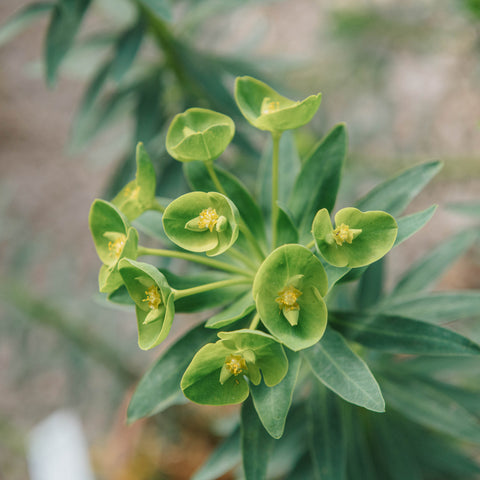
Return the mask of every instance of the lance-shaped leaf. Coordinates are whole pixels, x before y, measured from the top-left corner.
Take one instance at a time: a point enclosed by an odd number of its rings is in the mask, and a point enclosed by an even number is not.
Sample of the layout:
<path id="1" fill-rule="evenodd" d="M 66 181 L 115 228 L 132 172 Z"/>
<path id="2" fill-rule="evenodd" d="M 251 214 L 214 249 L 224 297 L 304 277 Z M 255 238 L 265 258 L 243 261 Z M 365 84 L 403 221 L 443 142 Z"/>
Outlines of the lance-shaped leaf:
<path id="1" fill-rule="evenodd" d="M 274 132 L 282 132 L 286 130 L 295 129 L 309 123 L 320 106 L 321 98 L 321 94 L 312 95 L 301 101 L 293 101 L 283 96 L 264 83 L 254 78 L 247 76 L 236 78 L 235 91 L 235 98 L 238 106 L 245 118 L 254 126 L 259 129 Z"/>
<path id="2" fill-rule="evenodd" d="M 238 212 L 234 204 L 225 196 L 216 192 L 192 192 L 183 195 L 170 203 L 165 210 L 162 220 L 166 234 L 173 242 L 184 249 L 196 252 L 205 252 L 210 256 L 218 255 L 230 248 L 237 239 L 239 230 L 238 223 Z"/>
<path id="3" fill-rule="evenodd" d="M 205 326 L 208 328 L 222 328 L 225 326 L 235 322 L 240 319 L 246 316 L 254 310 L 255 304 L 250 289 L 248 291 L 239 297 L 226 308 L 213 316 L 206 322 Z"/>
<path id="4" fill-rule="evenodd" d="M 257 386 L 251 385 L 250 389 L 255 408 L 260 420 L 267 431 L 272 437 L 277 439 L 282 437 L 288 412 L 290 408 L 295 387 L 301 363 L 301 359 L 298 353 L 286 350 L 289 363 L 289 367 L 286 375 L 280 383 L 273 387 L 269 387 L 262 383 Z"/>
<path id="5" fill-rule="evenodd" d="M 303 352 L 304 356 L 308 362 L 315 376 L 325 385 L 344 399 L 349 402 L 377 412 L 384 412 L 385 404 L 378 384 L 365 362 L 352 351 L 339 333 L 328 327 L 320 342 Z"/>
<path id="6" fill-rule="evenodd" d="M 146 350 L 153 348 L 162 342 L 170 331 L 174 315 L 174 295 L 164 276 L 152 265 L 123 258 L 119 264 L 119 272 L 130 295 L 135 303 L 138 329 L 138 344 L 141 349 Z"/>
<path id="7" fill-rule="evenodd" d="M 230 117 L 210 110 L 199 108 L 190 108 L 183 113 L 175 116 L 168 130 L 166 140 L 166 147 L 169 154 L 174 158 L 179 161 L 185 162 L 197 160 L 206 162 L 213 161 L 221 155 L 230 143 L 235 133 L 235 127 L 233 122 Z"/>
<path id="8" fill-rule="evenodd" d="M 326 273 L 320 261 L 311 251 L 300 245 L 285 245 L 273 251 L 261 265 L 254 280 L 253 293 L 261 320 L 270 332 L 290 349 L 297 351 L 315 344 L 323 335 L 327 321 L 327 310 L 323 297 L 327 291 L 328 285 Z"/>
<path id="9" fill-rule="evenodd" d="M 135 180 L 128 183 L 117 195 L 112 202 L 130 221 L 135 219 L 145 211 L 153 207 L 156 203 L 155 196 L 156 180 L 153 165 L 142 143 L 137 143 L 136 156 L 136 162 L 137 168 Z"/>
<path id="10" fill-rule="evenodd" d="M 398 231 L 397 223 L 393 217 L 385 212 L 378 211 L 362 212 L 355 208 L 344 208 L 335 215 L 336 229 L 333 228 L 327 209 L 323 209 L 318 212 L 313 222 L 312 231 L 318 251 L 326 261 L 337 267 L 359 267 L 371 264 L 385 255 L 393 246 Z"/>
<path id="11" fill-rule="evenodd" d="M 282 380 L 288 369 L 288 361 L 281 345 L 272 337 L 262 332 L 244 329 L 233 332 L 222 332 L 217 335 L 221 338 L 214 344 L 208 344 L 199 350 L 188 367 L 181 381 L 181 387 L 186 397 L 197 403 L 212 405 L 223 405 L 241 403 L 249 396 L 249 386 L 246 379 L 255 384 L 260 384 L 262 373 L 264 381 L 267 386 L 274 386 Z"/>
<path id="12" fill-rule="evenodd" d="M 329 322 L 347 338 L 370 348 L 391 353 L 434 355 L 480 355 L 480 345 L 459 334 L 447 329 L 420 321 L 397 316 L 366 314 L 355 312 L 330 312 Z"/>
<path id="13" fill-rule="evenodd" d="M 114 291 L 120 287 L 123 282 L 118 271 L 118 263 L 120 259 L 125 258 L 136 259 L 137 255 L 138 237 L 138 233 L 134 228 L 129 226 L 128 222 L 118 209 L 110 203 L 97 198 L 92 205 L 89 215 L 89 223 L 91 232 L 98 256 L 103 263 L 99 275 L 99 284 L 100 292 L 109 293 Z"/>

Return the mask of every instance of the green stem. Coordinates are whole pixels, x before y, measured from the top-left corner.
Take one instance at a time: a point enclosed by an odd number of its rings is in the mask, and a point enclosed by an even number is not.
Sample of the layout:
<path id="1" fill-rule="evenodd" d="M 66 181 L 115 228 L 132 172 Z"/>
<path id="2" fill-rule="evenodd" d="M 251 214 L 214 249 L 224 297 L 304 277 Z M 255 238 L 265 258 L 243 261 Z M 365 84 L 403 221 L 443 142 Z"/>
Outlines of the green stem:
<path id="1" fill-rule="evenodd" d="M 279 149 L 280 139 L 283 132 L 272 132 L 273 147 L 272 156 L 272 202 L 271 209 L 272 231 L 272 249 L 276 249 L 277 239 L 277 231 L 278 209 L 277 200 L 278 202 L 278 194 L 279 172 Z"/>
<path id="2" fill-rule="evenodd" d="M 230 264 L 209 258 L 193 254 L 178 251 L 161 249 L 150 248 L 139 246 L 137 250 L 138 256 L 149 255 L 182 259 L 225 271 L 242 275 L 248 277 L 253 277 L 252 272 Z"/>
<path id="3" fill-rule="evenodd" d="M 304 246 L 308 249 L 310 249 L 315 246 L 315 240 L 313 240 L 306 245 Z"/>
<path id="4" fill-rule="evenodd" d="M 249 326 L 248 329 L 253 330 L 255 330 L 258 325 L 260 320 L 260 316 L 258 312 L 257 311 L 255 315 L 252 320 L 252 321 Z"/>
<path id="5" fill-rule="evenodd" d="M 257 265 L 246 256 L 246 255 L 241 253 L 233 248 L 229 248 L 225 253 L 233 258 L 238 260 L 242 262 L 247 266 L 252 269 L 253 272 L 256 272 L 258 268 L 258 265 Z"/>
<path id="6" fill-rule="evenodd" d="M 158 211 L 162 213 L 165 211 L 165 207 L 159 203 L 156 199 L 154 199 L 150 207 L 150 210 Z"/>
<path id="7" fill-rule="evenodd" d="M 233 279 L 223 280 L 186 289 L 180 290 L 174 290 L 174 296 L 175 300 L 177 300 L 189 296 L 220 288 L 242 284 L 250 284 L 251 280 L 244 278 L 235 278 Z"/>
<path id="8" fill-rule="evenodd" d="M 212 180 L 218 192 L 219 192 L 228 197 L 227 193 L 226 192 L 220 182 L 213 166 L 213 161 L 211 160 L 204 163 Z"/>

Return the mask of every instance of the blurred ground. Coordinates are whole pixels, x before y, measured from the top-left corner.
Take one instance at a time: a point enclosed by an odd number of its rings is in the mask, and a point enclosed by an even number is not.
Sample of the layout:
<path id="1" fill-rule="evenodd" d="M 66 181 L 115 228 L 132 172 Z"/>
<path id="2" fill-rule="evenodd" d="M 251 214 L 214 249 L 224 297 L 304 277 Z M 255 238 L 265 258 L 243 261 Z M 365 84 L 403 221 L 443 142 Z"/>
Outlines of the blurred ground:
<path id="1" fill-rule="evenodd" d="M 212 18 L 205 27 L 200 47 L 236 52 L 257 37 L 259 44 L 256 54 L 267 61 L 272 55 L 288 60 L 285 77 L 292 91 L 306 93 L 321 90 L 325 97 L 316 123 L 320 132 L 338 121 L 346 121 L 350 134 L 351 153 L 347 171 L 345 198 L 365 192 L 382 178 L 417 162 L 433 159 L 445 160 L 445 170 L 415 202 L 410 211 L 420 210 L 436 202 L 441 207 L 425 230 L 392 253 L 390 261 L 394 277 L 439 242 L 472 222 L 445 209 L 447 203 L 480 199 L 480 146 L 478 81 L 480 75 L 479 22 L 450 2 L 438 9 L 432 1 L 412 2 L 377 1 L 359 5 L 355 2 L 319 2 L 302 0 L 255 6 L 248 5 L 232 14 Z M 66 151 L 68 132 L 85 83 L 63 75 L 55 90 L 46 89 L 38 67 L 46 24 L 42 20 L 0 50 L 0 252 L 2 281 L 29 305 L 29 295 L 50 300 L 67 320 L 92 334 L 93 346 L 97 340 L 118 346 L 125 363 L 136 372 L 143 372 L 157 352 L 146 354 L 135 349 L 136 332 L 131 312 L 107 309 L 94 301 L 98 263 L 88 230 L 87 215 L 92 200 L 100 195 L 115 165 L 101 156 L 108 148 L 69 157 Z M 48 319 L 2 303 L 0 307 L 0 475 L 13 480 L 26 478 L 22 440 L 32 426 L 55 409 L 67 406 L 79 410 L 91 443 L 113 455 L 123 445 L 112 445 L 123 421 L 122 398 L 130 382 L 118 378 L 107 365 L 99 366 L 78 345 L 44 326 Z M 477 251 L 458 262 L 441 283 L 442 288 L 480 288 L 480 264 Z M 196 445 L 185 445 L 193 436 L 178 443 L 199 454 L 191 464 L 198 464 L 215 439 L 201 438 Z M 0 23 L 28 1 L 1 0 Z M 187 478 L 178 471 L 175 477 L 175 456 L 167 448 L 164 460 L 167 478 Z M 190 419 L 186 432 L 199 421 L 191 409 L 177 417 Z M 125 443 L 147 441 L 130 433 Z M 104 478 L 134 478 L 109 475 L 103 471 Z M 53 317 L 47 307 L 43 317 Z M 156 466 L 159 458 L 150 460 Z"/>

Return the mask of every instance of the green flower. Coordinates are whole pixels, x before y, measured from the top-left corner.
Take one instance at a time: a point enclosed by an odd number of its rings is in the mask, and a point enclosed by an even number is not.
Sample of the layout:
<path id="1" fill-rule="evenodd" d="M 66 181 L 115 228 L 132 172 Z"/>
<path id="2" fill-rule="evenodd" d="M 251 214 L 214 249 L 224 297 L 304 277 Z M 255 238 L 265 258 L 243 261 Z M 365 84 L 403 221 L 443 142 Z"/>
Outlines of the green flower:
<path id="1" fill-rule="evenodd" d="M 383 257 L 393 246 L 397 235 L 398 227 L 394 218 L 386 212 L 376 211 L 362 212 L 355 208 L 350 207 L 338 211 L 335 217 L 335 228 L 333 228 L 328 211 L 324 209 L 320 210 L 316 215 L 313 222 L 312 231 L 318 251 L 327 262 L 338 267 L 360 267 L 368 265 Z"/>
<path id="2" fill-rule="evenodd" d="M 247 379 L 255 385 L 260 383 L 262 375 L 266 385 L 270 387 L 277 385 L 287 373 L 288 367 L 288 361 L 282 346 L 270 335 L 257 331 L 244 329 L 233 332 L 222 332 L 217 335 L 221 338 L 214 344 L 207 344 L 198 351 L 183 376 L 181 383 L 181 387 L 186 397 L 196 403 L 212 405 L 223 405 L 241 403 L 249 396 L 249 387 Z"/>
<path id="3" fill-rule="evenodd" d="M 116 206 L 130 221 L 135 219 L 145 211 L 156 207 L 156 202 L 155 197 L 156 181 L 155 172 L 151 161 L 142 143 L 138 143 L 136 151 L 136 160 L 137 168 L 135 180 L 128 183 L 117 195 L 112 201 L 112 204 Z"/>
<path id="4" fill-rule="evenodd" d="M 126 259 L 122 259 L 119 263 L 119 272 L 131 298 L 135 302 L 138 331 L 138 344 L 141 349 L 148 350 L 160 344 L 167 336 L 171 328 L 174 316 L 174 294 L 163 275 L 154 267 L 148 264 Z"/>
<path id="5" fill-rule="evenodd" d="M 185 162 L 197 160 L 206 162 L 212 161 L 220 156 L 231 142 L 235 132 L 235 127 L 233 121 L 227 116 L 207 109 L 197 108 L 190 108 L 183 113 L 175 116 L 168 130 L 166 140 L 166 147 L 169 154 L 178 161 Z"/>
<path id="6" fill-rule="evenodd" d="M 319 259 L 308 249 L 300 245 L 292 244 L 282 246 L 273 251 L 266 259 L 260 267 L 256 275 L 253 286 L 253 292 L 258 312 L 263 323 L 273 336 L 277 338 L 289 348 L 296 351 L 309 347 L 318 342 L 323 335 L 327 322 L 327 310 L 323 298 L 327 292 L 328 286 L 326 273 Z"/>
<path id="7" fill-rule="evenodd" d="M 138 238 L 138 234 L 135 228 L 131 227 L 128 222 L 119 210 L 109 202 L 98 199 L 93 202 L 89 216 L 89 223 L 91 232 L 98 256 L 103 263 L 99 275 L 99 286 L 100 292 L 110 293 L 114 291 L 122 285 L 122 279 L 118 271 L 118 264 L 121 258 L 127 258 L 136 259 L 137 255 Z"/>
<path id="8" fill-rule="evenodd" d="M 203 192 L 192 192 L 184 195 L 171 202 L 166 209 L 163 216 L 163 224 L 166 235 L 177 245 L 187 250 L 197 252 L 205 252 L 210 256 L 219 255 L 228 249 L 236 241 L 239 232 L 238 221 L 238 211 L 233 203 L 224 195 L 214 192 L 207 193 Z"/>
<path id="9" fill-rule="evenodd" d="M 245 76 L 236 78 L 235 91 L 235 97 L 237 104 L 245 118 L 254 126 L 259 129 L 274 132 L 282 132 L 286 130 L 295 129 L 309 123 L 320 106 L 321 98 L 321 94 L 312 95 L 301 101 L 294 101 L 282 96 L 266 84 L 251 77 Z"/>

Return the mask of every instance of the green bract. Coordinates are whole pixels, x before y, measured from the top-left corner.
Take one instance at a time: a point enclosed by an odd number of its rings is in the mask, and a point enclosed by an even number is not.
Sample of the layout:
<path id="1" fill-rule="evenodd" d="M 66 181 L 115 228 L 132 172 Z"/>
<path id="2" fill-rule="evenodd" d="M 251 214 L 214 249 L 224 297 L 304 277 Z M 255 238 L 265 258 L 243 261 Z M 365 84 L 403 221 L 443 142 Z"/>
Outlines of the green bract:
<path id="1" fill-rule="evenodd" d="M 296 351 L 311 346 L 320 340 L 325 330 L 327 322 L 327 310 L 323 297 L 327 293 L 328 283 L 325 271 L 319 259 L 310 250 L 300 245 L 292 244 L 279 247 L 270 254 L 259 268 L 253 284 L 253 295 L 255 299 L 258 312 L 263 323 L 271 333 L 289 348 Z"/>
<path id="2" fill-rule="evenodd" d="M 99 277 L 99 284 L 100 292 L 110 293 L 117 289 L 122 284 L 122 280 L 118 271 L 118 263 L 120 259 L 125 258 L 136 259 L 137 255 L 138 238 L 138 234 L 135 228 L 131 227 L 128 222 L 118 209 L 110 203 L 97 198 L 92 205 L 89 216 L 89 223 L 97 253 L 103 264 L 100 270 Z"/>
<path id="3" fill-rule="evenodd" d="M 205 252 L 210 256 L 219 255 L 231 247 L 238 237 L 238 211 L 234 204 L 222 194 L 214 192 L 192 192 L 184 195 L 171 202 L 166 209 L 163 216 L 163 223 L 166 235 L 176 244 L 184 249 L 196 252 Z"/>
<path id="4" fill-rule="evenodd" d="M 129 220 L 133 220 L 139 216 L 145 211 L 153 207 L 156 203 L 155 198 L 156 179 L 153 165 L 142 143 L 138 143 L 136 151 L 136 160 L 137 168 L 135 180 L 128 183 L 116 196 L 111 203 L 116 206 Z"/>
<path id="5" fill-rule="evenodd" d="M 249 388 L 246 378 L 256 385 L 260 384 L 262 373 L 265 384 L 270 387 L 278 384 L 286 374 L 288 369 L 288 361 L 282 346 L 270 335 L 257 331 L 244 329 L 233 332 L 222 332 L 217 335 L 221 338 L 214 344 L 208 344 L 199 350 L 186 370 L 181 382 L 181 387 L 185 396 L 196 403 L 214 405 L 236 404 L 244 401 L 249 396 Z"/>
<path id="6" fill-rule="evenodd" d="M 207 109 L 197 108 L 190 108 L 183 113 L 175 116 L 167 132 L 166 147 L 169 154 L 178 161 L 185 162 L 197 160 L 206 162 L 211 161 L 219 157 L 224 151 L 234 136 L 235 130 L 235 126 L 232 120 L 227 116 Z"/>
<path id="7" fill-rule="evenodd" d="M 122 259 L 119 263 L 119 272 L 127 289 L 129 294 L 135 303 L 138 329 L 138 344 L 141 349 L 146 350 L 153 348 L 162 342 L 170 331 L 174 315 L 174 294 L 163 275 L 154 267 L 148 264 L 126 259 Z"/>
<path id="8" fill-rule="evenodd" d="M 286 130 L 296 129 L 308 123 L 312 118 L 319 107 L 321 100 L 321 94 L 312 95 L 301 101 L 294 101 L 282 96 L 266 84 L 258 80 L 248 76 L 237 78 L 235 86 L 235 99 L 242 113 L 248 121 L 258 129 L 274 132 L 282 132 Z"/>
<path id="9" fill-rule="evenodd" d="M 386 212 L 378 211 L 362 212 L 355 208 L 350 207 L 338 211 L 335 217 L 335 229 L 333 228 L 327 209 L 322 209 L 316 215 L 313 222 L 312 231 L 318 251 L 327 262 L 338 267 L 359 267 L 371 264 L 382 257 L 392 248 L 396 238 L 398 229 L 395 219 Z"/>

